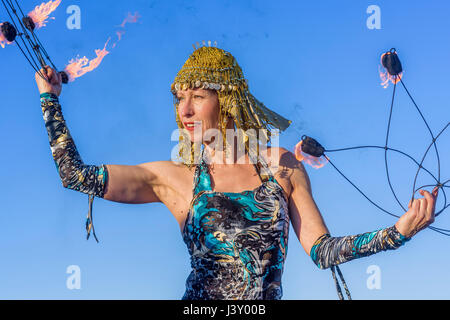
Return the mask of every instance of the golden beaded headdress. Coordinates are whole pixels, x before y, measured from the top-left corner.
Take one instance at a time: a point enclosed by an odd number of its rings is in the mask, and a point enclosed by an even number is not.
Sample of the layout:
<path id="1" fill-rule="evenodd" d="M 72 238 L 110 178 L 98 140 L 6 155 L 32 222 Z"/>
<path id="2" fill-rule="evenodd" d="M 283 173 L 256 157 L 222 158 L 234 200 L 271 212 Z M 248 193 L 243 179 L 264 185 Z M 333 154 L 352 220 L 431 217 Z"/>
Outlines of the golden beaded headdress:
<path id="1" fill-rule="evenodd" d="M 271 129 L 275 128 L 283 131 L 290 125 L 291 121 L 269 109 L 249 92 L 248 82 L 236 60 L 230 53 L 216 47 L 216 42 L 213 47 L 210 40 L 207 45 L 203 40 L 203 46 L 197 45 L 192 53 L 176 76 L 174 81 L 171 85 L 171 91 L 174 96 L 174 104 L 177 124 L 180 130 L 179 148 L 179 155 L 183 162 L 189 166 L 194 162 L 194 145 L 185 134 L 184 128 L 178 113 L 178 104 L 177 91 L 197 88 L 217 90 L 220 107 L 219 116 L 219 129 L 222 134 L 224 143 L 226 143 L 226 128 L 228 117 L 232 118 L 236 129 L 243 129 L 243 142 L 247 149 L 249 137 L 245 132 L 249 129 L 262 130 L 264 137 L 259 137 L 260 141 L 264 139 L 269 143 L 271 134 Z"/>

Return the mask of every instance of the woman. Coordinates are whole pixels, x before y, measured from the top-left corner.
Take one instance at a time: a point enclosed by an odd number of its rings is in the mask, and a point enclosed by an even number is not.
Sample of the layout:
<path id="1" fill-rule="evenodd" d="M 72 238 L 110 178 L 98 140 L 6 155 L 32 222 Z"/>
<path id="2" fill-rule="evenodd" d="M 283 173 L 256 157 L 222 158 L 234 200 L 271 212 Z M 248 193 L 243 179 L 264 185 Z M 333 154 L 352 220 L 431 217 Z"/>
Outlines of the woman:
<path id="1" fill-rule="evenodd" d="M 61 92 L 61 77 L 49 67 L 42 71 L 48 75 L 48 82 L 37 75 L 36 80 L 41 96 L 41 105 L 53 155 L 64 186 L 90 195 L 91 204 L 94 196 L 121 203 L 140 203 L 163 202 L 176 219 L 191 256 L 192 271 L 186 282 L 186 291 L 182 299 L 280 299 L 282 295 L 281 279 L 287 251 L 288 230 L 290 221 L 302 246 L 320 269 L 328 268 L 354 259 L 401 246 L 415 234 L 433 222 L 437 187 L 432 192 L 420 191 L 422 197 L 409 204 L 409 210 L 391 227 L 354 236 L 331 237 L 312 196 L 309 178 L 302 164 L 287 149 L 270 147 L 264 153 L 265 148 L 254 140 L 256 129 L 264 143 L 271 141 L 272 132 L 269 127 L 285 130 L 291 122 L 267 108 L 251 95 L 241 69 L 231 54 L 217 47 L 203 46 L 193 52 L 176 77 L 171 89 L 174 96 L 176 119 L 180 132 L 179 156 L 182 162 L 160 161 L 131 166 L 119 165 L 84 165 L 64 121 L 58 99 Z M 208 139 L 197 134 L 211 132 L 219 133 L 211 135 Z M 93 221 L 88 217 L 88 236 Z M 245 151 L 239 155 L 238 148 Z M 242 135 L 233 135 L 238 130 Z"/>

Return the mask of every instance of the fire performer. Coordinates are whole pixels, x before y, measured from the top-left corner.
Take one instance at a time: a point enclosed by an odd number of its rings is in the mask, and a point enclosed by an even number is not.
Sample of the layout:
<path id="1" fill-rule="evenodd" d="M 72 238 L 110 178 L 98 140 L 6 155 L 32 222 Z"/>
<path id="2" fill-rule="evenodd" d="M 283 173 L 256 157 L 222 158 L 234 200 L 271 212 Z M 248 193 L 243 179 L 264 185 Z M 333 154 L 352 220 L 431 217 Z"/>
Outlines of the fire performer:
<path id="1" fill-rule="evenodd" d="M 64 120 L 58 98 L 61 92 L 61 76 L 48 66 L 40 71 L 47 74 L 49 82 L 36 75 L 36 80 L 41 96 L 41 105 L 53 156 L 64 187 L 116 202 L 127 203 L 143 203 L 160 202 L 166 205 L 177 221 L 191 257 L 192 271 L 186 281 L 186 289 L 183 299 L 280 299 L 282 295 L 282 273 L 287 252 L 289 224 L 291 223 L 300 243 L 316 265 L 323 270 L 348 261 L 387 250 L 397 249 L 418 232 L 433 222 L 437 190 L 420 192 L 423 197 L 409 203 L 409 209 L 393 226 L 362 234 L 337 237 L 332 237 L 312 196 L 310 181 L 304 167 L 294 154 L 283 148 L 267 147 L 267 155 L 250 145 L 252 129 L 265 133 L 264 139 L 271 140 L 270 127 L 284 131 L 291 122 L 263 105 L 250 93 L 248 84 L 238 63 L 230 53 L 209 44 L 196 48 L 176 76 L 171 88 L 174 98 L 176 122 L 180 130 L 180 162 L 159 161 L 133 165 L 88 165 L 83 163 Z M 195 137 L 198 129 L 204 132 L 209 129 L 217 129 L 220 133 L 217 140 L 223 142 L 225 149 L 216 148 L 221 142 Z M 228 134 L 237 130 L 246 132 L 239 138 L 232 138 L 236 144 L 232 144 Z M 241 158 L 236 152 L 239 144 L 246 149 Z M 88 232 L 91 232 L 92 218 L 88 222 Z M 273 154 L 278 154 L 275 163 L 271 159 Z M 223 159 L 231 159 L 228 164 Z"/>

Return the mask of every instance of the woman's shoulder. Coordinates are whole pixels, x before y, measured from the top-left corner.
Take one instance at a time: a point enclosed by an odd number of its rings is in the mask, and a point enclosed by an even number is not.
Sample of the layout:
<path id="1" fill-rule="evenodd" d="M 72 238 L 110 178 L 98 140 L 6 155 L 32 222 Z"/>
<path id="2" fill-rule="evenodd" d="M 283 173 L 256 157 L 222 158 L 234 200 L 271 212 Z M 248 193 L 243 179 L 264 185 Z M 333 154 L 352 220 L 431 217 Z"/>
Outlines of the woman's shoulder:
<path id="1" fill-rule="evenodd" d="M 294 170 L 297 168 L 303 169 L 302 163 L 296 159 L 294 153 L 283 147 L 268 147 L 266 155 L 263 156 L 269 166 L 274 168 L 277 167 L 281 167 L 285 169 L 289 169 Z"/>
<path id="2" fill-rule="evenodd" d="M 307 184 L 308 176 L 304 166 L 302 162 L 295 157 L 294 153 L 285 148 L 281 147 L 267 147 L 267 163 L 270 169 L 274 175 L 278 179 L 282 179 L 287 187 L 288 185 L 291 190 L 291 186 L 298 184 L 301 179 L 302 184 Z"/>

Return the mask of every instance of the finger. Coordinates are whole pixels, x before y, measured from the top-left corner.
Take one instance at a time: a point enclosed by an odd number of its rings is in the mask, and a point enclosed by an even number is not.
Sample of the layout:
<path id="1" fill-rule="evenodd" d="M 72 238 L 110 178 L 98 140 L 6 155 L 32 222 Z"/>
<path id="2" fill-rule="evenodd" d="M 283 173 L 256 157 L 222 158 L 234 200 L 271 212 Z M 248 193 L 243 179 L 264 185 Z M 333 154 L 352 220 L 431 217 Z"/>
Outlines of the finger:
<path id="1" fill-rule="evenodd" d="M 426 200 L 426 211 L 428 216 L 430 216 L 434 210 L 434 208 L 435 198 L 429 192 L 425 190 L 424 192 L 423 190 L 423 194 Z"/>
<path id="2" fill-rule="evenodd" d="M 40 70 L 41 74 L 46 78 L 47 82 L 50 82 L 49 70 L 50 67 L 46 65 L 47 66 L 45 66 L 41 69 Z"/>
<path id="3" fill-rule="evenodd" d="M 429 202 L 425 199 L 424 198 L 421 202 L 420 214 L 421 220 L 421 226 L 425 226 L 431 223 L 432 218 L 432 214 L 433 210 L 430 210 L 429 207 Z"/>
<path id="4" fill-rule="evenodd" d="M 424 222 L 426 218 L 426 209 L 425 211 L 426 206 L 425 199 L 423 198 L 418 198 L 420 199 L 416 199 L 417 205 L 416 211 L 417 210 L 416 214 L 415 223 L 419 225 L 424 223 Z"/>
<path id="5" fill-rule="evenodd" d="M 43 79 L 47 81 L 48 81 L 48 78 L 47 74 L 46 69 L 42 68 L 40 69 L 35 73 L 35 77 L 36 81 L 41 81 L 39 80 Z"/>
<path id="6" fill-rule="evenodd" d="M 421 205 L 420 210 L 421 222 L 424 228 L 434 221 L 434 202 L 432 196 L 427 191 L 428 195 L 424 193 L 427 198 L 425 198 L 421 199 Z M 429 196 L 430 198 L 427 197 Z"/>
<path id="7" fill-rule="evenodd" d="M 413 200 L 410 200 L 408 204 L 408 208 L 411 209 Z"/>
<path id="8" fill-rule="evenodd" d="M 439 190 L 439 188 L 437 185 L 432 191 L 433 196 L 436 198 L 438 194 Z"/>
<path id="9" fill-rule="evenodd" d="M 422 230 L 427 227 L 433 222 L 434 222 L 434 217 L 433 198 L 429 199 L 428 196 L 432 197 L 431 196 L 431 193 L 430 195 L 428 191 L 424 192 L 426 198 L 422 198 L 421 201 L 420 216 L 421 218 L 418 230 Z"/>
<path id="10" fill-rule="evenodd" d="M 55 70 L 50 67 L 50 66 L 47 65 L 43 67 L 44 73 L 48 78 L 49 82 L 53 84 L 55 77 L 56 73 Z"/>
<path id="11" fill-rule="evenodd" d="M 55 70 L 53 70 L 53 69 L 49 67 L 48 69 L 48 73 L 51 85 L 52 84 L 57 84 L 57 76 Z"/>
<path id="12" fill-rule="evenodd" d="M 424 198 L 417 199 L 418 201 L 418 211 L 420 216 L 422 216 L 424 212 L 424 206 L 425 208 L 424 202 Z"/>
<path id="13" fill-rule="evenodd" d="M 409 209 L 407 213 L 410 218 L 412 223 L 415 225 L 419 224 L 422 219 L 421 220 L 420 211 L 420 203 L 419 199 L 413 199 L 412 202 L 411 208 Z"/>
<path id="14" fill-rule="evenodd" d="M 422 198 L 418 199 L 414 199 L 412 214 L 413 217 L 412 224 L 416 227 L 414 228 L 419 229 L 424 223 L 425 219 L 425 215 L 423 211 L 422 210 L 423 205 L 422 202 L 423 202 Z"/>
<path id="15" fill-rule="evenodd" d="M 412 204 L 412 209 L 418 211 L 419 211 L 420 207 L 420 199 L 415 199 L 415 198 L 411 201 L 413 201 Z"/>

